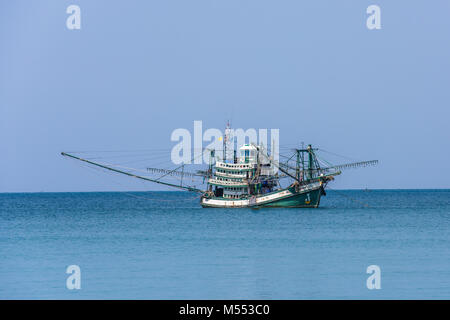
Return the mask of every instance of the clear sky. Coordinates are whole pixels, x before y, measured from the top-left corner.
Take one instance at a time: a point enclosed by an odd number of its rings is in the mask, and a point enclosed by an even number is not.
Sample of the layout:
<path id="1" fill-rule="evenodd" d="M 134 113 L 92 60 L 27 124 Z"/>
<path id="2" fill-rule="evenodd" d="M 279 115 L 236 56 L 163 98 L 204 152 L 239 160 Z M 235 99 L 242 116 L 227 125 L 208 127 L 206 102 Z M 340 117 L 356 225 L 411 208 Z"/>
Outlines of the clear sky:
<path id="1" fill-rule="evenodd" d="M 204 127 L 223 128 L 227 119 L 232 117 L 233 126 L 240 128 L 280 128 L 280 144 L 291 144 L 303 141 L 355 159 L 379 159 L 378 167 L 348 171 L 332 184 L 336 188 L 450 188 L 450 1 L 312 0 L 171 0 L 167 1 L 43 0 L 39 1 L 0 1 L 0 192 L 130 190 L 159 189 L 124 177 L 119 187 L 60 156 L 63 150 L 121 150 L 171 148 L 170 135 L 175 128 L 192 128 L 194 120 L 203 120 Z M 68 30 L 66 9 L 71 3 L 81 7 L 81 30 Z M 366 9 L 371 3 L 381 7 L 381 30 L 368 30 Z"/>

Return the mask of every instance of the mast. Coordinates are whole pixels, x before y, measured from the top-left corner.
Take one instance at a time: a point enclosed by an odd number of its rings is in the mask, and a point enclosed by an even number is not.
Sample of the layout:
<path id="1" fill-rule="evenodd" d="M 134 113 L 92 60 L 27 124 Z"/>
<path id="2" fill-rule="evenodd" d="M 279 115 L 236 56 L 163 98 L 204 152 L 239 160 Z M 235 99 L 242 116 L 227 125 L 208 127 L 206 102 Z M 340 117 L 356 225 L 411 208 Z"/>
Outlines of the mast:
<path id="1" fill-rule="evenodd" d="M 313 153 L 312 148 L 310 143 L 307 148 L 308 156 L 308 179 L 312 179 L 313 173 L 312 173 L 314 168 L 313 167 Z"/>
<path id="2" fill-rule="evenodd" d="M 309 180 L 313 178 L 314 174 L 313 174 L 319 167 L 314 151 L 310 143 L 306 149 L 302 148 L 303 149 L 296 149 L 297 156 L 296 161 L 296 175 L 298 181 L 304 180 L 305 176 L 305 153 L 309 154 L 308 155 L 308 160 L 306 172 L 306 179 Z"/>
<path id="3" fill-rule="evenodd" d="M 204 191 L 196 188 L 185 186 L 173 184 L 141 176 L 137 175 L 124 171 L 116 169 L 94 162 L 81 158 L 75 156 L 61 151 L 61 155 L 65 156 L 81 161 L 100 167 L 105 169 L 126 175 L 136 178 L 156 183 L 172 187 L 190 191 L 195 192 L 204 193 Z"/>
<path id="4" fill-rule="evenodd" d="M 225 130 L 223 140 L 223 162 L 225 163 L 227 159 L 227 145 L 231 143 L 235 143 L 231 140 L 233 139 L 232 135 L 232 131 L 230 126 L 230 122 L 228 120 Z M 233 149 L 234 149 L 233 145 L 232 148 Z"/>
<path id="5" fill-rule="evenodd" d="M 223 162 L 226 162 L 226 151 L 227 153 L 226 148 L 226 135 L 225 133 L 223 140 Z"/>

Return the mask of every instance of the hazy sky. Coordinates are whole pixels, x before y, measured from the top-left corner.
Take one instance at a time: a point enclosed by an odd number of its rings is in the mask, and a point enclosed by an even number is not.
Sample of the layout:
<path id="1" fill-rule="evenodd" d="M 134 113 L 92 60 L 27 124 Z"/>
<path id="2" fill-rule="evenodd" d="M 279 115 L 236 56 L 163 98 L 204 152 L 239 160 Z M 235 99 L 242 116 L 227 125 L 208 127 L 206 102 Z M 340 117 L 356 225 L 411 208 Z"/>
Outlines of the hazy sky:
<path id="1" fill-rule="evenodd" d="M 380 159 L 380 165 L 374 168 L 347 171 L 331 187 L 340 188 L 450 188 L 450 182 L 450 4 L 449 0 L 421 1 L 312 0 L 308 1 L 228 0 L 112 1 L 49 0 L 45 1 L 0 1 L 0 126 L 1 146 L 0 169 L 0 192 L 122 190 L 158 190 L 152 184 L 144 186 L 132 179 L 120 178 L 120 186 L 98 176 L 60 156 L 63 150 L 121 150 L 171 148 L 170 135 L 175 128 L 192 129 L 194 120 L 202 120 L 204 127 L 223 128 L 227 119 L 232 118 L 233 126 L 241 128 L 280 128 L 280 144 L 291 144 L 303 141 L 355 159 Z M 368 30 L 366 9 L 371 3 L 381 6 L 381 30 Z M 81 7 L 81 30 L 68 30 L 66 9 L 71 3 Z"/>

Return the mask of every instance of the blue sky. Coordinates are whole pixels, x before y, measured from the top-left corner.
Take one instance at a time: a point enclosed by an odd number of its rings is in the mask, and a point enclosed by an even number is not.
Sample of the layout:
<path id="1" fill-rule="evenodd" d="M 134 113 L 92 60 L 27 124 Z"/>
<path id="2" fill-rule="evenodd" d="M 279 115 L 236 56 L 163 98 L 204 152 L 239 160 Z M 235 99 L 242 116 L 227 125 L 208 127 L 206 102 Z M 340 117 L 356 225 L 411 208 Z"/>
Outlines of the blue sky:
<path id="1" fill-rule="evenodd" d="M 379 159 L 378 167 L 348 171 L 332 185 L 337 188 L 449 188 L 450 50 L 450 2 L 445 0 L 427 1 L 284 1 L 249 0 L 155 1 L 72 1 L 2 1 L 0 5 L 0 131 L 1 137 L 0 192 L 124 190 L 159 190 L 157 186 L 147 185 L 125 178 L 117 185 L 69 162 L 58 154 L 65 150 L 121 150 L 171 148 L 170 133 L 177 128 L 192 128 L 194 120 L 202 120 L 205 128 L 223 128 L 227 119 L 232 118 L 233 126 L 241 128 L 279 128 L 281 145 L 306 142 L 355 159 Z M 366 9 L 371 3 L 381 6 L 381 30 L 368 30 Z M 71 3 L 81 7 L 81 30 L 68 30 L 66 9 Z"/>

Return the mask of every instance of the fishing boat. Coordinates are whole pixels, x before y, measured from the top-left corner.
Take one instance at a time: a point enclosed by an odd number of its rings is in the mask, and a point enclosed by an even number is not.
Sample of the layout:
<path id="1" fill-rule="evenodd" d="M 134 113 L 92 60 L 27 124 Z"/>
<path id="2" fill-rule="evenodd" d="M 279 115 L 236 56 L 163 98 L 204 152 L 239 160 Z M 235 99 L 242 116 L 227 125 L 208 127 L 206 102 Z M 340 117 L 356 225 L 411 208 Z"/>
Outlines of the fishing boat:
<path id="1" fill-rule="evenodd" d="M 219 161 L 209 168 L 211 176 L 208 180 L 208 189 L 201 198 L 201 206 L 206 207 L 224 207 L 229 208 L 252 207 L 276 207 L 315 208 L 319 206 L 321 196 L 326 195 L 325 187 L 340 171 L 329 173 L 325 170 L 321 170 L 317 158 L 311 145 L 304 149 L 296 149 L 297 157 L 296 167 L 291 167 L 287 164 L 276 163 L 266 152 L 263 147 L 251 144 L 245 144 L 239 150 L 241 156 L 230 163 Z M 280 175 L 292 178 L 292 183 L 283 189 L 279 183 Z"/>
<path id="2" fill-rule="evenodd" d="M 319 208 L 321 197 L 326 195 L 325 187 L 339 175 L 343 169 L 374 165 L 379 162 L 375 160 L 347 163 L 339 165 L 330 165 L 318 158 L 316 154 L 317 149 L 310 145 L 297 149 L 289 156 L 283 156 L 286 161 L 277 161 L 274 156 L 269 154 L 264 145 L 249 143 L 241 146 L 231 159 L 227 159 L 225 155 L 221 158 L 216 157 L 216 150 L 210 150 L 209 164 L 207 169 L 194 172 L 185 171 L 185 164 L 171 170 L 151 167 L 146 168 L 146 173 L 161 176 L 153 177 L 136 173 L 133 169 L 98 162 L 80 157 L 70 153 L 62 152 L 63 156 L 78 160 L 93 166 L 135 178 L 199 194 L 200 205 L 205 208 L 261 208 L 266 207 L 289 208 Z M 200 178 L 203 182 L 203 188 L 185 183 L 187 178 L 191 179 Z M 180 181 L 176 183 L 164 181 L 165 177 L 177 177 Z M 283 187 L 279 180 L 289 180 Z"/>

